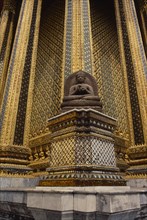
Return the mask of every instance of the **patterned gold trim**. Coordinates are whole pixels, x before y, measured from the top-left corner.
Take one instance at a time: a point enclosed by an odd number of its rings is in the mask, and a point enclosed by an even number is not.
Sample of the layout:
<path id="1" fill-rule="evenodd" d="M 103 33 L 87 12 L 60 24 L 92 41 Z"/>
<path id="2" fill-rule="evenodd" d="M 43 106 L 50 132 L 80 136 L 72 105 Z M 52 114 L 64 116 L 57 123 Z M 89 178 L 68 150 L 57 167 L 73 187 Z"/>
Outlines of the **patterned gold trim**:
<path id="1" fill-rule="evenodd" d="M 94 74 L 94 62 L 93 53 L 93 49 L 92 44 L 93 46 L 92 32 L 91 19 L 90 4 L 90 0 L 87 0 L 88 8 L 88 12 L 89 26 L 89 33 L 90 37 L 89 35 L 90 43 L 90 47 L 91 61 L 91 74 Z"/>
<path id="2" fill-rule="evenodd" d="M 1 26 L 0 24 L 0 29 L 5 29 L 5 33 L 1 32 L 0 33 L 0 61 L 1 59 L 0 66 L 0 107 L 1 105 L 5 84 L 7 74 L 7 70 L 9 61 L 10 52 L 12 44 L 13 35 L 14 23 L 14 14 L 10 15 L 11 14 L 6 12 L 2 14 L 2 19 L 3 21 L 3 17 L 7 16 L 8 20 L 6 19 L 7 20 L 7 24 L 6 27 L 2 27 L 5 26 L 5 22 L 2 21 Z"/>
<path id="3" fill-rule="evenodd" d="M 65 72 L 65 68 L 66 56 L 66 52 L 67 48 L 66 48 L 67 32 L 67 22 L 68 22 L 67 20 L 68 16 L 67 16 L 69 12 L 68 11 L 68 0 L 65 0 L 65 12 L 64 27 L 64 41 L 63 50 L 63 54 L 62 69 L 62 76 L 61 91 L 61 100 L 63 99 L 64 93 L 64 86 Z"/>
<path id="4" fill-rule="evenodd" d="M 72 72 L 75 72 L 79 70 L 83 70 L 83 49 L 82 45 L 83 35 L 82 16 L 82 9 L 81 0 L 76 0 L 78 1 L 73 1 L 73 16 L 72 20 L 73 24 L 72 43 Z"/>
<path id="5" fill-rule="evenodd" d="M 125 176 L 126 181 L 128 178 L 128 180 L 131 179 L 147 179 L 147 174 L 143 174 L 142 173 L 138 174 L 130 174 Z"/>
<path id="6" fill-rule="evenodd" d="M 33 173 L 33 177 L 34 177 L 47 176 L 48 172 L 44 171 L 40 172 L 37 172 Z"/>
<path id="7" fill-rule="evenodd" d="M 30 174 L 26 174 L 16 173 L 11 173 L 8 171 L 0 171 L 0 177 L 7 177 L 11 178 L 9 177 L 14 178 L 12 177 L 17 178 L 28 178 L 26 179 L 30 178 L 34 178 L 34 175 Z"/>

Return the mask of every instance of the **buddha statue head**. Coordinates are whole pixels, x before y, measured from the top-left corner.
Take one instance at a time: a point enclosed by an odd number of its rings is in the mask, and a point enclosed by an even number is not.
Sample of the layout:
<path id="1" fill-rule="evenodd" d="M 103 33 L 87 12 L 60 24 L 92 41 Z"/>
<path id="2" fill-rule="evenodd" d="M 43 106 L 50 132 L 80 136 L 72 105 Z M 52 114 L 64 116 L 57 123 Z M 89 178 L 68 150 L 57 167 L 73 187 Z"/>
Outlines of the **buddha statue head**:
<path id="1" fill-rule="evenodd" d="M 77 72 L 76 77 L 77 84 L 78 83 L 84 83 L 86 78 L 85 73 L 86 72 L 81 71 Z"/>

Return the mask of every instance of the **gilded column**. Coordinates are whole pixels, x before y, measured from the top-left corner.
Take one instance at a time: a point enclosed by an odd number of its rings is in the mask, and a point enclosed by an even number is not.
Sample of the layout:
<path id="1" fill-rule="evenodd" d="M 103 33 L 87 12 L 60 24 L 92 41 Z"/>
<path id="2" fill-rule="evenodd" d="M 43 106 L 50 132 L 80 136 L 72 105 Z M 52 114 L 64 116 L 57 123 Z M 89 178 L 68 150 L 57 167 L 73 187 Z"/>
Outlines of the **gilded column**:
<path id="1" fill-rule="evenodd" d="M 145 83 L 146 85 L 145 76 L 147 66 L 146 61 L 144 50 L 141 38 L 139 27 L 137 22 L 137 18 L 135 12 L 134 4 L 129 6 L 131 7 L 129 8 L 128 9 L 128 4 L 132 3 L 131 2 L 123 1 L 115 1 L 118 7 L 121 19 L 120 21 L 121 23 L 121 29 L 118 31 L 122 33 L 122 43 L 124 46 L 125 60 L 127 75 L 127 79 L 129 90 L 130 99 L 132 116 L 133 121 L 132 123 L 134 135 L 134 141 L 131 142 L 131 144 L 143 144 L 146 140 L 146 123 L 144 119 L 146 119 L 146 94 Z"/>
<path id="2" fill-rule="evenodd" d="M 130 163 L 131 167 L 128 170 L 128 177 L 134 178 L 147 178 L 146 174 L 147 172 L 147 159 L 146 161 L 147 155 L 147 92 L 146 88 L 147 84 L 145 77 L 147 73 L 147 62 L 144 49 L 139 26 L 135 9 L 134 0 L 129 0 L 131 1 L 126 0 L 125 2 L 124 0 L 124 9 L 127 22 L 128 34 L 130 42 L 130 47 L 132 55 L 132 59 L 134 62 L 134 71 L 135 79 L 137 90 L 138 100 L 140 108 L 140 113 L 142 122 L 142 126 L 144 138 L 144 140 L 140 145 L 132 146 L 128 151 L 128 152 L 130 159 Z"/>
<path id="3" fill-rule="evenodd" d="M 64 63 L 63 70 L 64 68 L 65 77 L 69 75 L 70 73 L 75 72 L 79 70 L 82 70 L 88 72 L 92 74 L 92 47 L 91 28 L 90 13 L 89 0 L 67 0 L 66 3 L 66 8 L 65 29 L 65 52 Z"/>
<path id="4" fill-rule="evenodd" d="M 0 64 L 0 104 L 1 104 L 4 88 L 7 72 L 8 65 L 10 53 L 11 45 L 12 47 L 12 42 L 14 27 L 14 21 L 16 9 L 16 0 L 4 0 L 3 5 L 1 18 L 0 25 Z"/>
<path id="5" fill-rule="evenodd" d="M 129 161 L 129 165 L 131 166 L 128 170 L 128 177 L 135 177 L 139 178 L 141 176 L 145 177 L 147 168 L 146 164 L 147 148 L 147 110 L 146 108 L 147 104 L 146 81 L 145 76 L 147 72 L 147 63 L 146 59 L 139 26 L 136 13 L 134 2 L 133 0 L 123 0 L 125 1 L 119 0 L 120 1 L 115 0 L 116 10 L 118 14 L 117 18 L 120 24 L 119 35 L 122 36 L 120 47 L 122 52 L 123 50 L 124 52 L 122 57 L 124 70 L 126 72 L 125 76 L 126 90 L 128 99 L 128 103 L 130 103 L 130 109 L 128 115 L 130 119 L 131 143 L 131 147 L 128 149 Z M 132 120 L 132 126 L 131 124 Z"/>
<path id="6" fill-rule="evenodd" d="M 31 52 L 32 59 L 30 62 L 30 78 L 28 84 L 28 96 L 29 98 L 26 97 L 26 113 L 24 116 L 25 120 L 24 121 L 24 126 L 22 130 L 22 139 L 24 143 L 24 145 L 28 146 L 29 138 L 30 127 L 31 115 L 32 106 L 33 96 L 34 83 L 35 77 L 36 63 L 37 55 L 38 41 L 39 35 L 40 23 L 42 4 L 42 0 L 38 0 L 37 4 L 36 5 L 36 12 L 34 9 L 34 14 L 32 22 L 32 27 L 34 34 L 35 35 L 31 37 L 33 38 L 31 44 L 32 51 Z M 21 108 L 20 111 L 21 113 Z M 24 138 L 23 136 L 24 133 Z M 34 23 L 33 21 L 34 19 Z M 27 118 L 26 116 L 27 114 Z M 21 125 L 20 127 L 22 127 Z M 27 65 L 27 62 L 26 63 Z M 19 134 L 19 131 L 18 132 Z"/>
<path id="7" fill-rule="evenodd" d="M 134 2 L 135 1 L 131 0 L 130 1 L 126 0 L 125 2 L 124 0 L 124 8 L 127 22 L 128 34 L 130 42 L 130 48 L 131 50 L 134 67 L 134 72 L 137 90 L 138 98 L 140 107 L 140 111 L 142 120 L 143 131 L 144 135 L 144 141 L 147 145 L 147 107 L 146 109 L 147 103 L 147 96 L 145 75 L 147 72 L 147 62 L 144 49 L 142 40 L 139 26 L 135 8 Z"/>
<path id="8" fill-rule="evenodd" d="M 3 99 L 1 110 L 0 121 L 0 134 L 1 162 L 6 164 L 2 169 L 5 167 L 9 168 L 10 166 L 12 168 L 17 166 L 18 170 L 21 166 L 21 171 L 24 170 L 24 171 L 29 170 L 26 166 L 29 162 L 28 159 L 30 155 L 30 149 L 24 145 L 21 128 L 24 132 L 25 116 L 27 99 L 31 67 L 32 69 L 32 58 L 34 38 L 35 29 L 36 21 L 36 14 L 38 7 L 38 0 L 23 0 L 22 2 L 20 14 L 15 37 L 12 51 L 8 70 L 8 74 Z M 20 128 L 20 135 L 17 134 Z M 15 166 L 12 164 L 15 163 Z"/>
<path id="9" fill-rule="evenodd" d="M 127 73 L 126 57 L 125 44 L 125 40 L 124 35 L 126 31 L 126 26 L 123 26 L 124 23 L 122 19 L 124 18 L 122 17 L 123 13 L 122 8 L 118 0 L 116 0 L 114 1 L 115 5 L 115 8 L 116 20 L 118 36 L 119 43 L 120 55 L 121 59 L 121 63 L 123 74 L 124 81 L 125 87 L 125 94 L 127 107 L 129 127 L 129 141 L 131 145 L 133 145 L 135 144 L 134 139 L 134 133 L 133 126 L 132 115 L 131 102 L 129 93 L 129 89 Z"/>

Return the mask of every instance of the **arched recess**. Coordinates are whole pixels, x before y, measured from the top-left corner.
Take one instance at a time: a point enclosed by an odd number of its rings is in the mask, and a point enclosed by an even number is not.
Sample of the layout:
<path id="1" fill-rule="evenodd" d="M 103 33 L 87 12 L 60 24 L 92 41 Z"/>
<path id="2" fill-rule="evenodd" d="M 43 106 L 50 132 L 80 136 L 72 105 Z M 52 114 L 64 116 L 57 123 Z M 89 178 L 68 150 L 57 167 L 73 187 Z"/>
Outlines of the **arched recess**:
<path id="1" fill-rule="evenodd" d="M 59 111 L 61 99 L 62 74 L 63 49 L 64 35 L 64 28 L 65 6 L 65 1 L 61 0 L 43 0 L 41 19 L 39 35 L 36 70 L 34 86 L 31 119 L 30 137 L 35 137 L 45 132 L 46 125 L 47 119 L 57 114 Z"/>
<path id="2" fill-rule="evenodd" d="M 95 0 L 91 0 L 90 3 L 91 20 L 92 34 L 93 49 L 94 71 L 94 75 L 97 81 L 99 89 L 99 94 L 101 98 L 103 105 L 103 112 L 117 119 L 117 132 L 118 136 L 120 136 L 127 139 L 129 134 L 128 121 L 126 102 L 125 89 L 123 74 L 121 67 L 120 55 L 116 22 L 115 12 L 114 5 L 114 1 L 112 0 L 106 1 L 108 0 L 99 1 Z"/>

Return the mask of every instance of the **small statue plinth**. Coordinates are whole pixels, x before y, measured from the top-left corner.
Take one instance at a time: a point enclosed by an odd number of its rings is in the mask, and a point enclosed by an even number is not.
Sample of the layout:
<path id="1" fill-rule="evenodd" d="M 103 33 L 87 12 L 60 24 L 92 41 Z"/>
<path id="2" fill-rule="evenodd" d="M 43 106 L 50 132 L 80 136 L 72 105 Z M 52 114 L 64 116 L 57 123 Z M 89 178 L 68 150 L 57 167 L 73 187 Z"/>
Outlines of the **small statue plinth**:
<path id="1" fill-rule="evenodd" d="M 62 112 L 64 112 L 70 110 L 74 108 L 79 109 L 83 108 L 86 109 L 90 108 L 94 109 L 98 111 L 102 111 L 102 105 L 98 96 L 98 90 L 96 81 L 92 75 L 83 71 L 79 71 L 77 72 L 72 74 L 67 78 L 65 82 L 65 86 L 63 102 L 61 105 Z"/>

